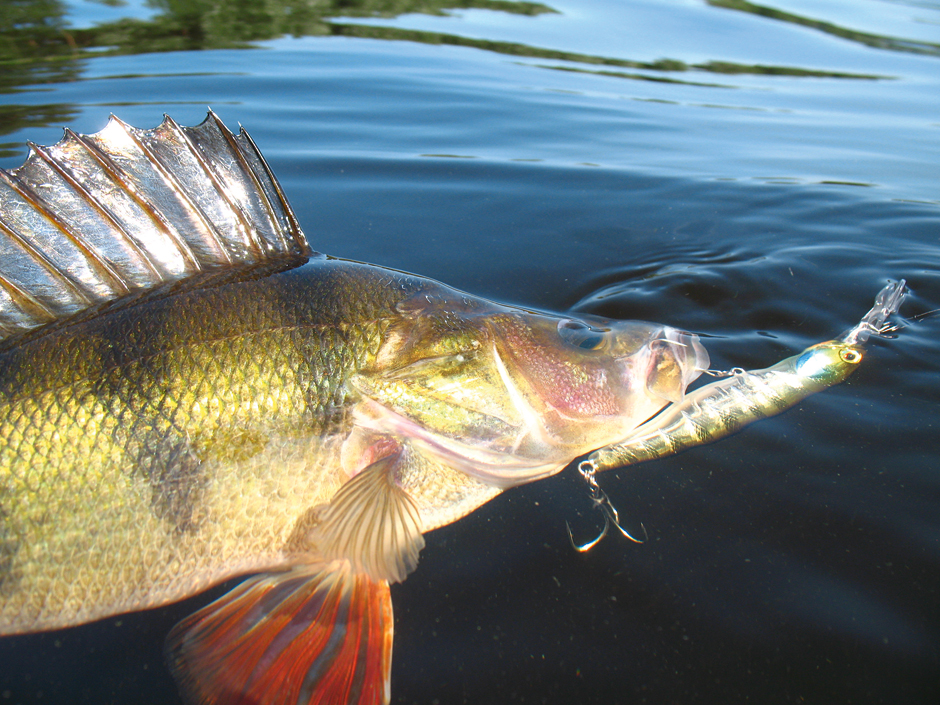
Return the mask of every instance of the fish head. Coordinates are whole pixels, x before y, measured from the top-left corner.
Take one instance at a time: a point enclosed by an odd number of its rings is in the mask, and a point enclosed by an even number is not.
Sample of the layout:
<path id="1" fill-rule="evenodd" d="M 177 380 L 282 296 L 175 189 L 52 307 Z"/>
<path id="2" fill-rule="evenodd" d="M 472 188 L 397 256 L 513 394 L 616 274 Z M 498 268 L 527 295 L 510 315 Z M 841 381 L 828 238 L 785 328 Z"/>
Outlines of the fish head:
<path id="1" fill-rule="evenodd" d="M 363 401 L 357 408 L 359 428 L 409 441 L 449 464 L 493 485 L 512 486 L 551 475 L 580 455 L 623 438 L 666 405 L 681 399 L 689 383 L 708 367 L 708 357 L 697 336 L 667 326 L 635 321 L 618 321 L 587 315 L 556 315 L 497 304 L 442 287 L 411 298 L 397 305 L 399 317 L 387 332 L 373 363 L 352 380 Z"/>

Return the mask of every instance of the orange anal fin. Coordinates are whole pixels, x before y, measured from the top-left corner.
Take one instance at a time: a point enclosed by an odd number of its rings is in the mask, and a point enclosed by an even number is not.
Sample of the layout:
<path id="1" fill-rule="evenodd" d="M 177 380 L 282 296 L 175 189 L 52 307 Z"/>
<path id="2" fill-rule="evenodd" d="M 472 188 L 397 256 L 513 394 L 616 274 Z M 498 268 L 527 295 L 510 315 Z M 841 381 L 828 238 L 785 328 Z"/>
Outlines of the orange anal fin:
<path id="1" fill-rule="evenodd" d="M 393 620 L 388 583 L 350 572 L 347 562 L 335 561 L 328 565 L 302 566 L 287 572 L 253 577 L 174 627 L 166 642 L 167 659 L 187 703 L 198 705 L 374 705 L 389 703 Z"/>

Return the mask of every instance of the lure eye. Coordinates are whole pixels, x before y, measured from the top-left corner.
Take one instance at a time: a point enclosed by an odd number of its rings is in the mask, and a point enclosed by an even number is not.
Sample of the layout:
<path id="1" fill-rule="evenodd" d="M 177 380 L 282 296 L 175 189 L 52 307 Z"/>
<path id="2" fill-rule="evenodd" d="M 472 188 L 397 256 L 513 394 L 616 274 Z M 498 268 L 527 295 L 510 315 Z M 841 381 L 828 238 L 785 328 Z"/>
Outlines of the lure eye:
<path id="1" fill-rule="evenodd" d="M 605 343 L 609 329 L 591 326 L 581 321 L 573 319 L 564 319 L 558 322 L 558 333 L 565 342 L 580 349 L 593 351 L 601 348 Z"/>
<path id="2" fill-rule="evenodd" d="M 847 363 L 856 364 L 860 362 L 862 358 L 862 354 L 857 350 L 850 348 L 840 349 L 839 353 L 840 359 Z"/>

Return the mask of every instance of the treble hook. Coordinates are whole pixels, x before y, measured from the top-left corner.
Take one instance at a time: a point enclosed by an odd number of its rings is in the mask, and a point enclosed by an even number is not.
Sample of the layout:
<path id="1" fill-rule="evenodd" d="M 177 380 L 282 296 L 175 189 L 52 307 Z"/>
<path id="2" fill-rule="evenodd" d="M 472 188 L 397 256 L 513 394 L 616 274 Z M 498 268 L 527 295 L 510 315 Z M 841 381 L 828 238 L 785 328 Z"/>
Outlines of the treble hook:
<path id="1" fill-rule="evenodd" d="M 588 484 L 593 507 L 602 511 L 604 518 L 604 527 L 596 538 L 581 545 L 575 543 L 570 526 L 566 520 L 566 526 L 571 544 L 576 551 L 583 553 L 589 551 L 606 536 L 611 524 L 626 538 L 636 543 L 643 543 L 648 537 L 645 527 L 641 524 L 645 537 L 641 540 L 634 537 L 620 525 L 617 509 L 611 503 L 608 496 L 600 487 L 595 478 L 597 468 L 592 460 L 585 460 L 579 464 L 578 471 Z"/>

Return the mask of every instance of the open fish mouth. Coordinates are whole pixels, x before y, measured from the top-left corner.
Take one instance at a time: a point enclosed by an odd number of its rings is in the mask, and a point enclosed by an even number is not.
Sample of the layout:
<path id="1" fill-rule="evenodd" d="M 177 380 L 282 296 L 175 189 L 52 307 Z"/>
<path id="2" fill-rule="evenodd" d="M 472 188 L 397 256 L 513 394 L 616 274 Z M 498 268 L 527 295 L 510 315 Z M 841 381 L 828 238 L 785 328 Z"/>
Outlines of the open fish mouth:
<path id="1" fill-rule="evenodd" d="M 504 488 L 543 479 L 561 470 L 575 457 L 621 439 L 668 404 L 682 399 L 686 387 L 708 367 L 709 356 L 695 334 L 656 324 L 548 317 L 540 314 L 500 311 L 482 323 L 472 343 L 458 353 L 426 355 L 382 372 L 359 374 L 350 382 L 359 395 L 354 424 L 368 439 L 353 436 L 356 447 L 381 448 L 381 438 L 400 438 L 429 458 L 489 485 Z"/>
<path id="2" fill-rule="evenodd" d="M 686 331 L 664 326 L 662 330 L 662 337 L 651 342 L 649 347 L 650 351 L 645 375 L 647 390 L 654 395 L 670 402 L 677 402 L 681 400 L 687 388 L 700 374 L 708 369 L 710 364 L 710 357 L 697 335 Z"/>

